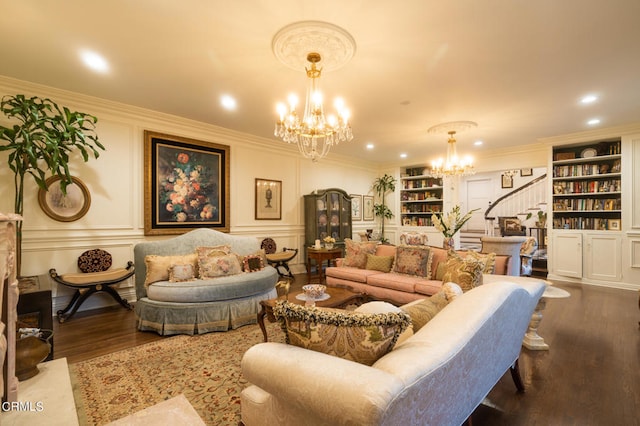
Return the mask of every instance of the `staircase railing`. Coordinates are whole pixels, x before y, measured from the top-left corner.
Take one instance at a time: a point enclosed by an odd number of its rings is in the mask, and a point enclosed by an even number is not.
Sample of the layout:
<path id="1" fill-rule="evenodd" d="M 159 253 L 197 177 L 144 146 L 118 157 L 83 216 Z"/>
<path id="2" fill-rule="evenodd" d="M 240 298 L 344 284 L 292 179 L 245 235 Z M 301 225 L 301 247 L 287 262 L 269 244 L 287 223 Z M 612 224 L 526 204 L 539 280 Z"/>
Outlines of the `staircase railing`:
<path id="1" fill-rule="evenodd" d="M 488 207 L 484 214 L 485 222 L 485 233 L 488 235 L 494 235 L 494 231 L 495 227 L 494 222 L 497 216 L 510 216 L 525 215 L 528 211 L 537 209 L 537 206 L 546 203 L 546 195 L 547 187 L 546 183 L 547 173 L 536 178 L 498 198 Z"/>

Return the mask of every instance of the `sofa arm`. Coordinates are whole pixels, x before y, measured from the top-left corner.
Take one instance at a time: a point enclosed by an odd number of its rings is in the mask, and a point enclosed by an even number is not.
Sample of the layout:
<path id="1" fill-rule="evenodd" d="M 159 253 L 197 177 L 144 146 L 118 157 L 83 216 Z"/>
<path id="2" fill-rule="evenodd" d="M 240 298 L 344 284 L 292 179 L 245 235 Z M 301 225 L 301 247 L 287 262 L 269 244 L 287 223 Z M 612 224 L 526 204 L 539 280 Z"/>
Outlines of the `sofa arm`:
<path id="1" fill-rule="evenodd" d="M 378 369 L 344 359 L 286 344 L 269 342 L 255 345 L 246 352 L 242 359 L 242 373 L 247 380 L 278 399 L 307 412 L 310 418 L 320 418 L 331 424 L 345 423 L 345 413 L 349 413 L 349 424 L 376 424 L 392 400 L 400 393 L 404 386 L 397 377 Z"/>

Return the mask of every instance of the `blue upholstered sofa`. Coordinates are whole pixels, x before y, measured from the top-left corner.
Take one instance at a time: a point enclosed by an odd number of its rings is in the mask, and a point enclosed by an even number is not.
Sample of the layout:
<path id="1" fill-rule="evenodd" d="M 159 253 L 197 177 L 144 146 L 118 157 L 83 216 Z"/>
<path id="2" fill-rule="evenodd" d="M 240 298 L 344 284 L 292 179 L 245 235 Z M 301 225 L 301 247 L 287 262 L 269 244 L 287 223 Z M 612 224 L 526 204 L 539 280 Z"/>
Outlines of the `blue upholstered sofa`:
<path id="1" fill-rule="evenodd" d="M 135 307 L 138 331 L 154 331 L 162 335 L 185 334 L 200 334 L 213 331 L 224 331 L 256 322 L 260 301 L 277 297 L 275 286 L 279 276 L 273 267 L 266 265 L 260 270 L 204 279 L 197 279 L 175 282 L 165 279 L 151 283 L 146 283 L 149 262 L 154 256 L 166 259 L 167 256 L 190 255 L 194 254 L 197 247 L 211 247 L 225 245 L 231 246 L 231 252 L 239 257 L 260 254 L 260 243 L 255 237 L 235 236 L 203 228 L 166 240 L 140 243 L 134 247 L 134 258 L 136 267 L 135 280 L 137 301 Z"/>

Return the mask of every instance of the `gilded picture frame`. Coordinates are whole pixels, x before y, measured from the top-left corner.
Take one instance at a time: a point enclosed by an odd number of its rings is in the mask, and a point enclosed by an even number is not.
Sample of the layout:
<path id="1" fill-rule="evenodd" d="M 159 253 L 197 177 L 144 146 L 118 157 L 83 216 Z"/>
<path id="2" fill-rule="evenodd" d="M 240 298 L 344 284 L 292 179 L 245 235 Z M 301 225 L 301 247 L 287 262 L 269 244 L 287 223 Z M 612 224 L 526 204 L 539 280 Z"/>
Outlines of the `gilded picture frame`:
<path id="1" fill-rule="evenodd" d="M 255 220 L 281 220 L 282 216 L 282 181 L 257 178 L 255 180 Z"/>
<path id="2" fill-rule="evenodd" d="M 197 228 L 210 228 L 223 232 L 229 232 L 230 224 L 230 204 L 229 200 L 230 176 L 230 146 L 144 130 L 144 235 L 160 235 L 181 234 Z"/>
<path id="3" fill-rule="evenodd" d="M 46 191 L 40 188 L 38 194 L 38 202 L 41 208 L 47 216 L 57 221 L 64 222 L 70 222 L 75 221 L 85 216 L 89 209 L 91 204 L 91 198 L 90 193 L 86 185 L 77 177 L 71 177 L 72 183 L 66 186 L 66 194 L 64 194 L 60 185 L 61 178 L 57 176 L 48 177 L 45 182 L 47 189 Z"/>

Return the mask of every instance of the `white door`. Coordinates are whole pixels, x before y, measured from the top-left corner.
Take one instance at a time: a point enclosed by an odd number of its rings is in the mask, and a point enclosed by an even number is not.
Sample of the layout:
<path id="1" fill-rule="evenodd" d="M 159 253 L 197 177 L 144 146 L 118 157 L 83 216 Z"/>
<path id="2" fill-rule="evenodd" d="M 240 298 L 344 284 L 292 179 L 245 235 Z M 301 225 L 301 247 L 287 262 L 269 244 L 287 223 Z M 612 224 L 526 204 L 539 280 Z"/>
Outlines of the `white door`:
<path id="1" fill-rule="evenodd" d="M 586 234 L 586 240 L 585 261 L 587 278 L 598 280 L 617 281 L 621 280 L 621 239 L 619 235 L 603 234 Z"/>
<path id="2" fill-rule="evenodd" d="M 554 231 L 552 241 L 552 245 L 548 248 L 551 250 L 552 260 L 551 264 L 552 272 L 559 275 L 578 278 L 582 278 L 582 234 L 575 232 L 568 232 Z"/>
<path id="3" fill-rule="evenodd" d="M 488 207 L 493 195 L 493 184 L 491 179 L 487 178 L 481 179 L 466 179 L 466 187 L 467 197 L 466 205 L 469 211 L 477 208 L 481 209 L 474 213 L 471 219 L 467 222 L 465 230 L 483 232 L 485 231 L 485 223 L 484 214 Z"/>

